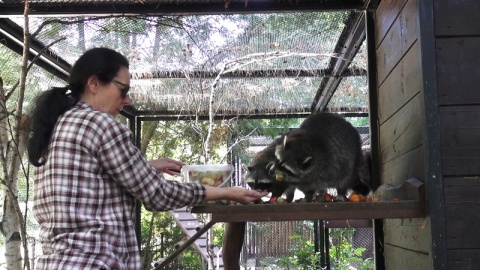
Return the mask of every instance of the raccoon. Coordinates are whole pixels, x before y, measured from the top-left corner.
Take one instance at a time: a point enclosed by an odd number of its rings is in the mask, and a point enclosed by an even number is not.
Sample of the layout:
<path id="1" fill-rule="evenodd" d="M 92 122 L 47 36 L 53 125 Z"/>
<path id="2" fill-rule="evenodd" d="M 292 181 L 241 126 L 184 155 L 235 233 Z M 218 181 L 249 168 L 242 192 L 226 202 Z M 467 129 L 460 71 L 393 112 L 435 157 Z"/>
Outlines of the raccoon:
<path id="1" fill-rule="evenodd" d="M 371 191 L 369 185 L 363 182 L 364 176 L 360 176 L 360 169 L 364 162 L 361 146 L 361 138 L 357 130 L 341 116 L 326 112 L 320 112 L 307 117 L 298 129 L 284 135 L 281 140 L 276 142 L 275 153 L 276 161 L 274 167 L 275 172 L 282 172 L 286 182 L 294 185 L 305 194 L 305 201 L 310 202 L 314 200 L 323 200 L 323 196 L 328 188 L 335 188 L 337 192 L 337 200 L 344 201 L 347 191 L 351 188 L 354 192 L 366 195 Z"/>
<path id="2" fill-rule="evenodd" d="M 371 164 L 372 166 L 371 159 L 371 155 L 369 150 L 363 150 L 362 153 L 362 158 L 358 171 L 358 177 L 359 181 L 357 185 L 351 189 L 357 193 L 362 194 L 364 195 L 369 193 L 371 189 L 372 184 L 371 183 Z"/>
<path id="3" fill-rule="evenodd" d="M 283 173 L 279 172 L 276 175 L 273 169 L 275 161 L 275 149 L 278 141 L 274 141 L 274 142 L 255 155 L 252 161 L 247 167 L 248 171 L 245 177 L 245 181 L 253 190 L 265 190 L 271 193 L 271 197 L 279 198 L 285 193 L 286 201 L 291 202 L 294 196 L 295 187 L 288 182 L 282 181 Z"/>

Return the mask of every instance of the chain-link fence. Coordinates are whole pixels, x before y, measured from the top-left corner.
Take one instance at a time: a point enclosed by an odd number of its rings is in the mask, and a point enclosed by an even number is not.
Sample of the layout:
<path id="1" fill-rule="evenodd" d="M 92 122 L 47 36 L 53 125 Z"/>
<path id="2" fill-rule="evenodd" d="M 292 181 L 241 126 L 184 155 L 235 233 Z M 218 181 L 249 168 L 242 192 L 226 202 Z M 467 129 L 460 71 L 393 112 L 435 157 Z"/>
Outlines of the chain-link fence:
<path id="1" fill-rule="evenodd" d="M 373 229 L 368 222 L 363 223 L 368 227 L 348 228 L 326 228 L 324 221 L 320 221 L 316 224 L 312 221 L 286 221 L 282 222 L 248 222 L 242 251 L 240 264 L 243 269 L 250 270 L 265 269 L 347 269 L 352 270 L 361 269 L 375 269 L 373 249 Z"/>

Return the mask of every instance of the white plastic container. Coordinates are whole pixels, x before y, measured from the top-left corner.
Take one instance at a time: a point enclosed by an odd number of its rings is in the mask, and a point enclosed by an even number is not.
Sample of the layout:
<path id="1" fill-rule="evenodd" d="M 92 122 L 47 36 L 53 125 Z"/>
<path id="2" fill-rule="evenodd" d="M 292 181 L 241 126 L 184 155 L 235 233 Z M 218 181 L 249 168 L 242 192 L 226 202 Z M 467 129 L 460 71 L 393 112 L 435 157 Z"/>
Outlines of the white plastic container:
<path id="1" fill-rule="evenodd" d="M 232 165 L 228 164 L 206 164 L 202 165 L 186 165 L 182 167 L 181 172 L 184 178 L 188 182 L 197 182 L 206 185 L 218 187 L 226 186 L 230 186 L 230 181 L 232 177 L 234 169 Z"/>

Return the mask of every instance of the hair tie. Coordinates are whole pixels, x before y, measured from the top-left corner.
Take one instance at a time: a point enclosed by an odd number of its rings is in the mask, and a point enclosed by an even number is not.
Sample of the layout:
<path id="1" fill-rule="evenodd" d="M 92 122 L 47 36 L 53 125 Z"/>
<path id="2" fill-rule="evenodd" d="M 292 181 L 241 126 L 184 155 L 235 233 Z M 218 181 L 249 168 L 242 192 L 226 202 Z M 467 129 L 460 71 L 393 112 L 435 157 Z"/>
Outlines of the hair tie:
<path id="1" fill-rule="evenodd" d="M 65 88 L 65 93 L 66 95 L 70 95 L 72 92 L 72 86 L 71 84 L 67 84 L 64 88 Z"/>

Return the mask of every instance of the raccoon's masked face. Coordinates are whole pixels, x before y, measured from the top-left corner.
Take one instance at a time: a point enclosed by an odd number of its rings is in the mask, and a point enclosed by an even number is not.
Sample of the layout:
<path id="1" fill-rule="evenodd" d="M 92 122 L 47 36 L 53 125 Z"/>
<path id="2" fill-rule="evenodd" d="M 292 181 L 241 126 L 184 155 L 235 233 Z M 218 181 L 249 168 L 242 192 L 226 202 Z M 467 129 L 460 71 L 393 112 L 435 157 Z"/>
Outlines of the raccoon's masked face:
<path id="1" fill-rule="evenodd" d="M 292 134 L 288 135 L 285 135 L 282 144 L 277 144 L 275 154 L 276 158 L 275 169 L 277 175 L 280 170 L 284 175 L 285 181 L 293 183 L 301 181 L 301 179 L 309 169 L 312 161 L 312 157 L 305 150 L 305 145 L 301 138 L 301 134 Z"/>
<path id="2" fill-rule="evenodd" d="M 275 183 L 276 182 L 276 178 L 274 174 L 274 162 L 272 161 L 266 164 L 257 164 L 254 166 L 247 166 L 248 171 L 244 181 L 253 189 L 256 190 L 270 190 Z"/>

